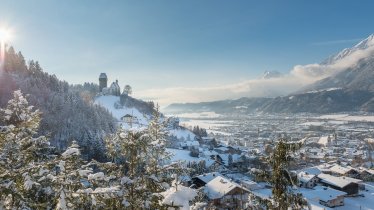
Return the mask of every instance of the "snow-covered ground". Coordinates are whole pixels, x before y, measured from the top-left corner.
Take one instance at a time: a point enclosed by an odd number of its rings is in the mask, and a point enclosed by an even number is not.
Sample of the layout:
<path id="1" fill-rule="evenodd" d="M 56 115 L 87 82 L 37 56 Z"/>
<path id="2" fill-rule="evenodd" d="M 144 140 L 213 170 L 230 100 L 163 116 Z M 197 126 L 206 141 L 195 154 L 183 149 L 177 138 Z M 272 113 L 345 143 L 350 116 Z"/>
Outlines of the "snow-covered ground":
<path id="1" fill-rule="evenodd" d="M 316 195 L 317 194 L 311 192 L 315 191 L 311 189 L 309 189 L 301 188 L 300 191 L 308 200 L 312 208 L 312 210 L 333 210 L 331 209 L 340 210 L 372 210 L 374 209 L 374 186 L 370 184 L 366 184 L 366 190 L 364 191 L 360 191 L 360 194 L 363 194 L 363 197 L 360 196 L 356 197 L 345 197 L 344 200 L 344 206 L 337 207 L 333 208 L 329 208 L 320 204 L 319 205 L 318 199 L 315 199 Z M 321 197 L 320 191 L 317 195 Z"/>
<path id="2" fill-rule="evenodd" d="M 222 127 L 229 127 L 233 126 L 234 121 L 228 120 L 224 120 L 204 119 L 199 118 L 201 119 L 195 118 L 197 119 L 185 118 L 181 118 L 181 122 L 180 124 L 185 127 L 191 127 L 198 126 L 201 128 L 207 129 L 206 130 L 208 134 L 212 133 L 215 135 L 221 135 L 228 136 L 232 134 L 221 130 Z"/>
<path id="3" fill-rule="evenodd" d="M 213 161 L 210 157 L 203 158 L 205 157 L 194 157 L 190 156 L 190 151 L 186 150 L 177 149 L 167 148 L 166 151 L 171 154 L 171 158 L 170 161 L 173 162 L 186 162 L 184 163 L 193 162 L 199 162 L 203 160 L 204 160 L 207 166 L 211 165 L 214 163 L 214 159 Z"/>
<path id="4" fill-rule="evenodd" d="M 374 122 L 374 116 L 372 115 L 358 115 L 340 114 L 334 114 L 332 115 L 323 115 L 316 118 L 321 119 L 326 119 L 336 121 L 341 121 L 345 122 L 349 121 L 366 122 Z"/>
<path id="5" fill-rule="evenodd" d="M 177 149 L 168 148 L 165 150 L 171 154 L 171 162 L 183 161 L 190 162 L 198 162 L 203 159 L 199 158 L 190 156 L 190 151 L 186 150 L 183 150 Z"/>
<path id="6" fill-rule="evenodd" d="M 234 121 L 228 120 L 214 120 L 196 119 L 190 119 L 182 118 L 182 124 L 186 126 L 187 127 L 192 126 L 190 127 L 197 126 L 207 129 L 213 128 L 226 127 L 232 126 L 232 123 L 234 123 Z"/>
<path id="7" fill-rule="evenodd" d="M 95 99 L 95 104 L 97 104 L 107 109 L 122 125 L 125 129 L 126 129 L 130 127 L 143 127 L 148 125 L 149 120 L 149 116 L 147 116 L 142 113 L 137 109 L 134 107 L 130 107 L 132 108 L 125 107 L 117 109 L 115 108 L 115 104 L 120 102 L 120 97 L 111 95 L 107 95 L 105 96 L 100 96 Z M 120 119 L 126 115 L 132 115 L 134 119 L 130 125 L 126 122 Z"/>
<path id="8" fill-rule="evenodd" d="M 341 207 L 337 207 L 333 209 L 342 210 L 355 210 L 353 209 L 362 210 L 373 210 L 374 208 L 374 185 L 370 184 L 366 184 L 365 186 L 366 190 L 364 191 L 359 191 L 361 192 L 359 193 L 364 195 L 364 197 L 346 197 L 344 201 L 345 205 Z"/>
<path id="9" fill-rule="evenodd" d="M 195 113 L 182 113 L 177 115 L 177 117 L 182 118 L 198 119 L 201 118 L 217 118 L 221 116 L 221 115 L 214 112 L 197 112 Z"/>
<path id="10" fill-rule="evenodd" d="M 317 121 L 319 122 L 312 121 L 311 122 L 307 122 L 299 124 L 302 126 L 320 126 L 325 124 L 325 122 Z"/>
<path id="11" fill-rule="evenodd" d="M 187 129 L 183 128 L 177 128 L 175 129 L 169 130 L 169 135 L 172 136 L 173 136 L 180 140 L 194 140 L 196 135 L 194 133 Z"/>

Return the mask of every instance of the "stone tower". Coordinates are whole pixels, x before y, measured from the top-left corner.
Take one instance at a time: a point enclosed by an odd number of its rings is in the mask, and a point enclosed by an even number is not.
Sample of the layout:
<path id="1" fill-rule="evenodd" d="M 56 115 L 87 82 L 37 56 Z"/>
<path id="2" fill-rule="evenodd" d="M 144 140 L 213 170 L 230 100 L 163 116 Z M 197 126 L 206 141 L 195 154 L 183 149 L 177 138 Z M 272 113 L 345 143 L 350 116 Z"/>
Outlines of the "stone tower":
<path id="1" fill-rule="evenodd" d="M 107 83 L 108 79 L 106 73 L 101 73 L 99 77 L 99 87 L 101 93 L 103 89 L 103 88 L 107 88 Z"/>

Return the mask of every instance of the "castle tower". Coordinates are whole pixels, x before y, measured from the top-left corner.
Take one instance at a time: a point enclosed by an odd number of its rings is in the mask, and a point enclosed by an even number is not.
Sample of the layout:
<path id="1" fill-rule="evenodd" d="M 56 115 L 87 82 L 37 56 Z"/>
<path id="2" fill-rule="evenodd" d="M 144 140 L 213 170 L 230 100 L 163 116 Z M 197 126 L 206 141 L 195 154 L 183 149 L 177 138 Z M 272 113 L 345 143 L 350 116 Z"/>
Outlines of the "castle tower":
<path id="1" fill-rule="evenodd" d="M 107 88 L 107 81 L 108 79 L 106 73 L 101 73 L 99 77 L 99 88 L 101 93 L 103 89 L 103 88 Z"/>

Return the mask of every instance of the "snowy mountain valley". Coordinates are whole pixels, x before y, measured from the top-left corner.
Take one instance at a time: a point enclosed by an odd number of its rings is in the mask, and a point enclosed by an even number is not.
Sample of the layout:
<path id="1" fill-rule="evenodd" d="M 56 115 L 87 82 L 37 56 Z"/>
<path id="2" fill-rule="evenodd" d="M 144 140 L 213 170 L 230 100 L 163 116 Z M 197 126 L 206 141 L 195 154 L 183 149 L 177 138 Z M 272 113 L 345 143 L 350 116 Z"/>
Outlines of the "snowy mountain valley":
<path id="1" fill-rule="evenodd" d="M 244 98 L 201 103 L 173 104 L 161 111 L 156 102 L 138 99 L 132 95 L 132 87 L 126 84 L 122 90 L 118 79 L 107 85 L 113 75 L 100 73 L 97 83 L 85 83 L 81 85 L 71 85 L 44 71 L 36 60 L 27 63 L 20 52 L 16 53 L 12 46 L 6 49 L 6 61 L 0 75 L 0 209 L 181 209 L 185 210 L 232 209 L 374 209 L 374 171 L 373 156 L 374 140 L 373 89 L 371 80 L 374 75 L 372 65 L 373 55 L 371 50 L 367 56 L 358 59 L 353 67 L 341 69 L 333 74 L 289 95 L 272 98 Z M 347 49 L 319 64 L 325 66 L 334 65 L 347 57 L 369 49 L 374 46 L 373 35 L 351 49 Z M 267 71 L 261 79 L 265 80 L 285 77 L 277 71 Z"/>

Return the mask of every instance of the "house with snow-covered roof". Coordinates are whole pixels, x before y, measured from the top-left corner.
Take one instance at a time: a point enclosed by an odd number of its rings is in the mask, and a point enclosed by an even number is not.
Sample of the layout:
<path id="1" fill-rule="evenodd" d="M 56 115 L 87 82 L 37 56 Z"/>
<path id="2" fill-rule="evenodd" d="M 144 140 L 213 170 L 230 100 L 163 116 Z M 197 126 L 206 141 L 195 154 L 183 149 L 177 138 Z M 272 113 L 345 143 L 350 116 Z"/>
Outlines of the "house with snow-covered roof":
<path id="1" fill-rule="evenodd" d="M 206 185 L 206 184 L 212 180 L 217 177 L 222 176 L 219 172 L 210 172 L 212 173 L 208 173 L 197 176 L 192 178 L 192 182 L 195 186 L 195 188 L 199 188 Z"/>
<path id="2" fill-rule="evenodd" d="M 313 188 L 319 180 L 316 174 L 310 174 L 306 172 L 301 172 L 297 174 L 298 179 L 300 188 L 301 187 L 308 188 Z"/>
<path id="3" fill-rule="evenodd" d="M 342 176 L 346 176 L 354 178 L 359 176 L 359 171 L 352 167 L 348 166 L 347 167 L 341 166 L 337 164 L 330 168 L 330 170 L 332 173 L 333 174 Z"/>
<path id="4" fill-rule="evenodd" d="M 344 204 L 344 196 L 348 193 L 327 187 L 321 186 L 317 186 L 313 189 L 307 190 L 301 190 L 301 192 L 306 199 L 307 199 L 309 203 L 317 202 L 327 207 L 329 207 L 333 208 L 339 206 L 343 206 Z"/>
<path id="5" fill-rule="evenodd" d="M 209 182 L 205 185 L 204 190 L 209 200 L 209 203 L 219 208 L 226 209 L 244 209 L 244 205 L 248 202 L 249 190 L 246 189 L 238 184 L 227 179 L 221 176 L 218 176 Z"/>
<path id="6" fill-rule="evenodd" d="M 349 195 L 357 195 L 359 191 L 359 185 L 356 180 L 351 178 L 345 177 L 338 177 L 327 174 L 319 174 L 318 177 L 320 181 L 323 185 L 331 187 L 331 188 L 345 192 Z"/>

